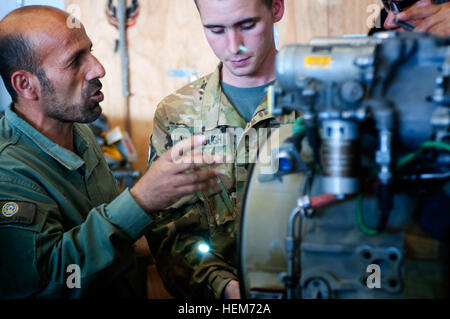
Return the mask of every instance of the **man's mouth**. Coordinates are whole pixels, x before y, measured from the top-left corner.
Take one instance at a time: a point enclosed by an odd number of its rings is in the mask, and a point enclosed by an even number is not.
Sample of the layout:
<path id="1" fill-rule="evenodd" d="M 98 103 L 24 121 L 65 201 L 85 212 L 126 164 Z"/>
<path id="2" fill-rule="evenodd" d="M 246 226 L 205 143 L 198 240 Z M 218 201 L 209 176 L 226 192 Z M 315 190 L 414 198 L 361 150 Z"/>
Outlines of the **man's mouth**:
<path id="1" fill-rule="evenodd" d="M 102 87 L 99 87 L 98 89 L 94 91 L 92 95 L 89 97 L 93 100 L 98 103 L 102 102 L 104 99 L 104 95 L 101 91 Z"/>
<path id="2" fill-rule="evenodd" d="M 250 58 L 251 57 L 247 57 L 247 58 L 231 60 L 230 61 L 231 64 L 236 67 L 240 67 L 245 66 L 248 62 Z"/>

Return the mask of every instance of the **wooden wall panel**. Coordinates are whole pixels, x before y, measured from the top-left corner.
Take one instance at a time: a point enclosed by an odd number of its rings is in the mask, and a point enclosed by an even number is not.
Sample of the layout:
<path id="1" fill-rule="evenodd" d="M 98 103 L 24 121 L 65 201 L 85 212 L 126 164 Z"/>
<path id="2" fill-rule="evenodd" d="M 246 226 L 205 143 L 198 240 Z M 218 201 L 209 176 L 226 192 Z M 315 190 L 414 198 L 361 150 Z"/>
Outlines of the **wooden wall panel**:
<path id="1" fill-rule="evenodd" d="M 367 22 L 371 16 L 370 12 L 367 12 L 369 6 L 375 4 L 379 5 L 382 1 L 372 0 L 328 0 L 328 36 L 339 36 L 345 34 L 366 34 L 369 29 Z"/>
<path id="2" fill-rule="evenodd" d="M 326 36 L 328 33 L 327 1 L 309 0 L 285 0 L 286 11 L 284 17 L 278 24 L 280 39 L 280 47 L 289 43 L 304 43 L 314 36 Z"/>
<path id="3" fill-rule="evenodd" d="M 162 98 L 188 82 L 182 79 L 166 77 L 166 70 L 189 68 L 198 70 L 201 75 L 209 73 L 217 63 L 217 59 L 211 51 L 204 37 L 202 28 L 195 6 L 192 1 L 182 0 L 140 0 L 140 14 L 136 25 L 128 30 L 129 59 L 130 63 L 130 91 L 132 95 L 129 100 L 131 121 L 131 135 L 139 155 L 139 159 L 134 168 L 144 171 L 146 167 L 149 138 L 151 133 L 153 115 L 157 105 Z M 120 54 L 114 52 L 115 41 L 119 38 L 118 30 L 108 24 L 105 13 L 107 0 L 92 1 L 88 0 L 66 0 L 68 10 L 73 5 L 79 6 L 80 12 L 80 18 L 94 44 L 94 53 L 105 66 L 107 73 L 104 82 L 105 101 L 101 104 L 113 127 L 118 125 L 124 130 L 126 126 L 125 115 L 125 100 L 122 95 Z"/>
<path id="4" fill-rule="evenodd" d="M 141 8 L 137 25 L 129 29 L 128 34 L 130 61 L 130 88 L 132 95 L 129 100 L 131 121 L 131 135 L 139 155 L 139 159 L 134 168 L 144 171 L 146 167 L 149 137 L 151 133 L 153 115 L 159 100 L 188 82 L 183 79 L 170 78 L 166 76 L 166 70 L 189 68 L 198 70 L 201 76 L 209 73 L 214 69 L 218 61 L 207 44 L 193 0 L 139 0 Z M 279 24 L 280 44 L 307 42 L 312 36 L 335 36 L 345 34 L 366 33 L 368 29 L 365 23 L 368 17 L 367 6 L 379 0 L 286 0 L 286 14 Z M 108 24 L 105 13 L 107 0 L 66 0 L 66 6 L 77 5 L 80 11 L 80 18 L 94 44 L 94 53 L 104 65 L 108 73 L 103 81 L 105 89 L 105 100 L 102 104 L 104 111 L 113 126 L 118 125 L 125 129 L 125 100 L 122 96 L 120 57 L 118 53 L 114 53 L 115 40 L 119 37 L 117 29 Z"/>

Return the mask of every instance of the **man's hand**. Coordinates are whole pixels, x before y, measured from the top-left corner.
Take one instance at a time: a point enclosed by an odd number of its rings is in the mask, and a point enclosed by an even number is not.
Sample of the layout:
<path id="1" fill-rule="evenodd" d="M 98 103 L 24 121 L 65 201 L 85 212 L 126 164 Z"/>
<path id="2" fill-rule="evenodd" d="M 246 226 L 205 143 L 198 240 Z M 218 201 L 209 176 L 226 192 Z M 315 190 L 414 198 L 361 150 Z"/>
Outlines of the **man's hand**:
<path id="1" fill-rule="evenodd" d="M 239 282 L 235 280 L 231 280 L 225 287 L 224 291 L 224 295 L 225 299 L 241 299 L 240 292 Z"/>
<path id="2" fill-rule="evenodd" d="M 397 15 L 397 18 L 401 21 L 415 21 L 416 27 L 413 32 L 427 32 L 441 36 L 450 36 L 450 3 L 445 3 L 443 4 L 432 4 L 425 6 L 413 6 L 410 8 Z"/>
<path id="3" fill-rule="evenodd" d="M 420 0 L 412 6 L 397 15 L 392 12 L 389 13 L 384 25 L 385 29 L 395 29 L 400 32 L 405 32 L 408 31 L 400 27 L 393 21 L 396 18 L 401 21 L 407 21 L 416 25 L 414 32 L 427 32 L 442 36 L 450 36 L 450 3 L 438 4 L 432 4 L 430 0 Z"/>
<path id="4" fill-rule="evenodd" d="M 219 174 L 216 170 L 197 170 L 195 169 L 210 165 L 215 164 L 215 159 L 211 156 L 206 156 L 200 151 L 196 151 L 186 154 L 196 147 L 203 145 L 206 141 L 205 136 L 197 136 L 189 139 L 181 141 L 165 153 L 151 165 L 150 169 L 145 174 L 130 191 L 131 194 L 144 210 L 148 212 L 154 212 L 159 211 L 168 207 L 176 202 L 184 196 L 207 190 L 211 187 L 214 180 Z M 187 173 L 186 170 L 195 170 Z"/>
<path id="5" fill-rule="evenodd" d="M 394 29 L 399 32 L 408 32 L 408 30 L 406 30 L 398 26 L 395 22 L 395 18 L 399 18 L 400 14 L 401 13 L 397 14 L 395 12 L 391 11 L 389 11 L 388 15 L 384 23 L 384 25 L 385 29 L 389 30 Z M 431 6 L 431 0 L 420 0 L 413 5 L 403 11 L 404 12 L 411 10 L 420 10 L 427 6 Z M 416 25 L 421 22 L 421 19 L 398 19 L 402 21 L 407 21 L 411 23 Z"/>

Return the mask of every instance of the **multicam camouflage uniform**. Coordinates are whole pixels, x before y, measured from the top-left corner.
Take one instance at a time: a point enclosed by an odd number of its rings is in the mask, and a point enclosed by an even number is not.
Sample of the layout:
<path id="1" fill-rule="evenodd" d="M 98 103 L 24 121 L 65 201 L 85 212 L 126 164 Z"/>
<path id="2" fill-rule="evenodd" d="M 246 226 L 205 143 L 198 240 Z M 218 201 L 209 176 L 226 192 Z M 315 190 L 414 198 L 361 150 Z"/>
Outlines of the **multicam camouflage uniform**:
<path id="1" fill-rule="evenodd" d="M 206 134 L 209 138 L 204 151 L 223 155 L 226 162 L 217 168 L 226 170 L 226 174 L 217 178 L 217 185 L 207 193 L 198 194 L 184 199 L 169 208 L 173 213 L 163 213 L 165 217 L 154 223 L 147 237 L 152 253 L 156 260 L 158 270 L 168 290 L 174 297 L 189 298 L 221 298 L 224 287 L 231 280 L 236 280 L 237 253 L 236 238 L 243 194 L 248 172 L 249 163 L 253 159 L 241 160 L 255 153 L 248 148 L 256 136 L 248 133 L 261 128 L 273 127 L 295 121 L 295 114 L 276 119 L 265 113 L 267 106 L 266 97 L 258 106 L 251 121 L 247 123 L 239 114 L 221 90 L 220 79 L 221 64 L 215 72 L 188 85 L 163 100 L 158 107 L 155 116 L 154 128 L 149 150 L 149 165 L 176 142 L 181 132 Z M 199 253 L 198 246 L 202 243 L 209 245 L 211 250 L 207 253 Z"/>

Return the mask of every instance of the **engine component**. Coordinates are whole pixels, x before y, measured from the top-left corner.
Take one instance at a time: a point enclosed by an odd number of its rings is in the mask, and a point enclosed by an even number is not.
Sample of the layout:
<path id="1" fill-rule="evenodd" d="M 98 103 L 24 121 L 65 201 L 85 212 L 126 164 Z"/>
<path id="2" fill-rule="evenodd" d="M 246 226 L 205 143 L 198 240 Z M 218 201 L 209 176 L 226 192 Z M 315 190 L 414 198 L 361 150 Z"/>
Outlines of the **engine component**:
<path id="1" fill-rule="evenodd" d="M 446 190 L 450 182 L 450 39 L 423 34 L 398 34 L 390 32 L 367 38 L 315 38 L 307 45 L 288 45 L 279 52 L 276 65 L 277 85 L 269 90 L 269 111 L 278 117 L 298 110 L 302 115 L 304 133 L 314 160 L 298 169 L 304 144 L 290 127 L 280 127 L 279 138 L 285 143 L 272 153 L 281 169 L 270 177 L 261 178 L 262 164 L 255 163 L 250 176 L 242 209 L 239 236 L 239 253 L 242 296 L 262 298 L 402 298 L 411 296 L 411 248 L 409 230 L 417 221 L 413 218 L 420 212 L 429 212 L 426 201 L 433 200 L 432 207 L 441 206 L 444 210 L 450 199 Z M 431 233 L 448 234 L 448 223 L 420 216 L 427 228 L 437 227 Z M 444 277 L 439 271 L 430 271 L 425 277 Z"/>

